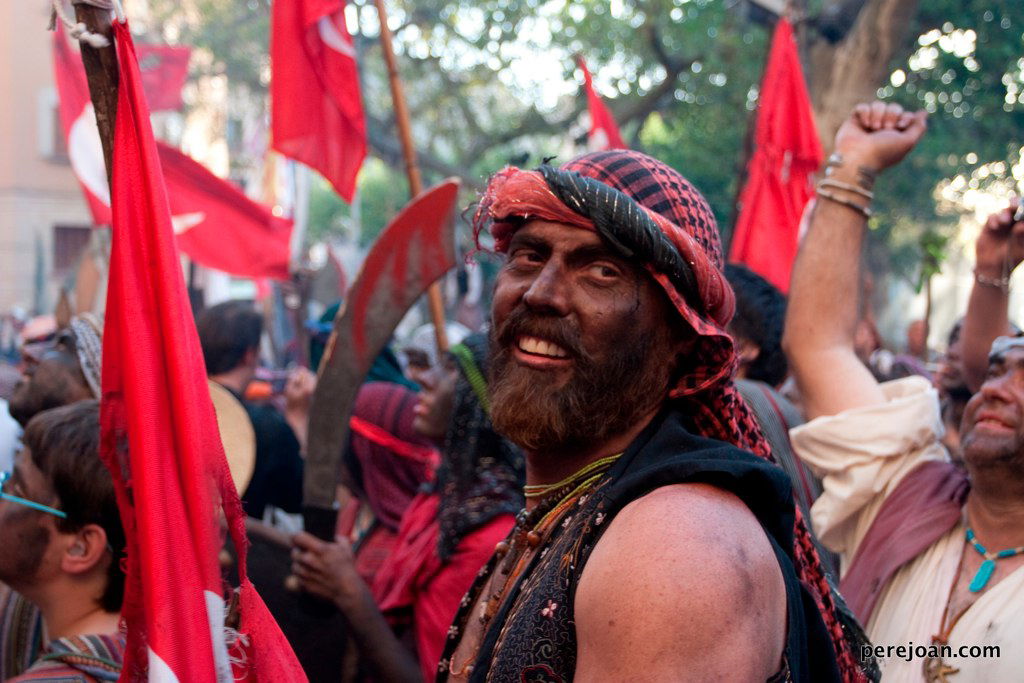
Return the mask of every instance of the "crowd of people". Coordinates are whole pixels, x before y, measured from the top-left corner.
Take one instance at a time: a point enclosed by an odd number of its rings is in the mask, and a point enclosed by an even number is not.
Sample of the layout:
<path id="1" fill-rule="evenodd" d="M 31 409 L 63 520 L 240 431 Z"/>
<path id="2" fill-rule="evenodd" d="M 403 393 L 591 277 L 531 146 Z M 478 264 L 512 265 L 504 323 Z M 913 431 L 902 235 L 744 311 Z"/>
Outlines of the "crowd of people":
<path id="1" fill-rule="evenodd" d="M 843 124 L 819 181 L 787 296 L 753 271 L 724 261 L 715 218 L 700 192 L 673 168 L 639 152 L 616 150 L 586 154 L 559 167 L 505 168 L 491 177 L 472 218 L 477 239 L 486 232 L 502 257 L 489 323 L 437 354 L 423 342 L 386 348 L 358 393 L 339 475 L 338 535 L 331 542 L 300 531 L 291 535 L 291 569 L 300 587 L 343 614 L 352 648 L 338 679 L 392 681 L 728 680 L 733 681 L 1011 681 L 1024 669 L 1024 528 L 1024 338 L 1009 319 L 1009 276 L 1024 258 L 1024 225 L 1016 199 L 987 220 L 976 242 L 975 285 L 942 356 L 928 357 L 925 323 L 911 323 L 905 355 L 880 357 L 874 337 L 861 256 L 873 192 L 927 132 L 926 114 L 876 101 L 858 106 Z M 88 314 L 65 319 L 20 346 L 21 375 L 3 394 L 16 438 L 0 439 L 5 471 L 0 498 L 0 680 L 100 681 L 118 679 L 126 639 L 120 622 L 125 538 L 110 475 L 99 456 L 101 324 Z M 196 323 L 209 379 L 242 406 L 252 428 L 253 460 L 239 491 L 246 514 L 270 524 L 293 524 L 301 506 L 307 422 L 317 377 L 308 370 L 293 370 L 273 400 L 253 388 L 261 361 L 262 316 L 249 302 L 231 301 L 199 312 Z"/>

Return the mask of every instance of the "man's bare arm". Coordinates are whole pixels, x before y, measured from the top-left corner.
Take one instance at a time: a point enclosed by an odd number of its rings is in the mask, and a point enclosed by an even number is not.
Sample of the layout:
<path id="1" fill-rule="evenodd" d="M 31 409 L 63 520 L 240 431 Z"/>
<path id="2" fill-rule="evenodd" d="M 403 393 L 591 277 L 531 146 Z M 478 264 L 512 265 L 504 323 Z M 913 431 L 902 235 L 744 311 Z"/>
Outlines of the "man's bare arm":
<path id="1" fill-rule="evenodd" d="M 1021 199 L 1012 199 L 1009 207 L 989 216 L 975 244 L 976 259 L 975 282 L 971 292 L 961 334 L 962 344 L 961 353 L 965 381 L 972 393 L 979 389 L 987 372 L 989 351 L 994 338 L 1012 333 L 1007 311 L 1009 296 L 1008 277 L 1024 258 L 1024 221 L 1014 222 L 1014 213 L 1021 204 Z"/>
<path id="2" fill-rule="evenodd" d="M 837 133 L 835 149 L 844 161 L 828 176 L 834 183 L 826 190 L 840 201 L 819 197 L 793 269 L 783 343 L 792 370 L 800 390 L 807 419 L 836 414 L 845 410 L 883 402 L 884 397 L 876 380 L 854 353 L 854 333 L 858 318 L 859 271 L 866 219 L 860 212 L 843 204 L 843 200 L 865 206 L 869 202 L 857 192 L 841 189 L 845 186 L 866 188 L 862 172 L 876 173 L 899 162 L 914 146 L 926 129 L 925 112 L 905 113 L 899 105 L 877 102 L 859 105 Z"/>
<path id="3" fill-rule="evenodd" d="M 575 599 L 575 617 L 578 642 L 576 681 L 646 680 L 661 681 L 764 680 L 779 670 L 786 634 L 786 594 L 781 572 L 767 537 L 754 516 L 737 497 L 708 485 L 688 484 L 663 487 L 625 507 L 614 519 L 585 565 Z"/>

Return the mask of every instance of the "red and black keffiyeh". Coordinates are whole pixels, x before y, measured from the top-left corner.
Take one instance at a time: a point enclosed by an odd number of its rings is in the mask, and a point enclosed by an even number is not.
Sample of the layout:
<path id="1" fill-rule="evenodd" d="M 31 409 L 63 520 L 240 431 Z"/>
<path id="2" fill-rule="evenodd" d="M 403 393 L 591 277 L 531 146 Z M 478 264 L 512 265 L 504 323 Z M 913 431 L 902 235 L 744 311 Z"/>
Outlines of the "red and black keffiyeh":
<path id="1" fill-rule="evenodd" d="M 531 172 L 509 167 L 493 175 L 473 219 L 476 238 L 485 230 L 492 232 L 497 252 L 504 252 L 514 231 L 531 219 L 549 220 L 596 231 L 620 254 L 643 263 L 665 292 L 684 321 L 696 334 L 697 342 L 685 374 L 670 391 L 669 398 L 678 402 L 699 435 L 726 442 L 771 460 L 771 451 L 754 417 L 732 382 L 737 362 L 733 341 L 725 329 L 735 310 L 734 295 L 723 273 L 724 262 L 716 222 L 709 206 L 698 190 L 675 170 L 644 154 L 628 150 L 612 150 L 583 155 L 558 169 L 545 165 Z M 797 508 L 794 555 L 800 578 L 813 595 L 832 635 L 845 681 L 865 680 L 839 618 L 835 597 L 827 580 L 806 525 Z"/>

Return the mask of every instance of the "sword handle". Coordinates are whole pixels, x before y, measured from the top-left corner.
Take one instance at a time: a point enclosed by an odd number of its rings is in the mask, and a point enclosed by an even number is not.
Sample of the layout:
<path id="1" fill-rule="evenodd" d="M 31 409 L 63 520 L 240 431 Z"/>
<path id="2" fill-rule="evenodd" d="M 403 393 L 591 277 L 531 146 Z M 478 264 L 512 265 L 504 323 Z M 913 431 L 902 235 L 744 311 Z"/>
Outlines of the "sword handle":
<path id="1" fill-rule="evenodd" d="M 310 506 L 303 506 L 304 530 L 320 539 L 330 542 L 334 540 L 337 518 L 337 510 Z M 313 616 L 324 618 L 331 617 L 338 611 L 334 604 L 301 591 L 299 579 L 293 575 L 289 575 L 284 582 L 284 586 L 287 590 L 299 593 L 298 597 L 300 608 Z"/>

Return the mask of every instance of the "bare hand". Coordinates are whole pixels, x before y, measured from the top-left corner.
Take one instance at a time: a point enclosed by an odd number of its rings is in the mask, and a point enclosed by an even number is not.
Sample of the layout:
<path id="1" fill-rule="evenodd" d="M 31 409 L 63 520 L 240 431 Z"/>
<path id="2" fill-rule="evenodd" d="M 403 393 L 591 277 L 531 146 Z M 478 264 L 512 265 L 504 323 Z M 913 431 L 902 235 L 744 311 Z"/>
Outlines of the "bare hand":
<path id="1" fill-rule="evenodd" d="M 870 169 L 878 171 L 899 163 L 919 141 L 927 128 L 927 112 L 905 112 L 900 104 L 876 101 L 870 104 L 858 104 L 850 116 L 842 125 L 836 135 L 835 149 L 843 158 Z"/>
<path id="2" fill-rule="evenodd" d="M 1009 203 L 1008 207 L 989 216 L 984 225 L 975 243 L 976 267 L 983 275 L 999 278 L 1007 276 L 1024 260 L 1024 221 L 1014 222 L 1014 215 L 1021 203 L 1021 198 L 1012 198 Z"/>
<path id="3" fill-rule="evenodd" d="M 286 411 L 291 412 L 308 412 L 312 396 L 315 390 L 317 383 L 316 375 L 306 368 L 298 367 L 290 371 L 285 385 L 283 394 L 285 399 Z"/>
<path id="4" fill-rule="evenodd" d="M 355 560 L 350 544 L 347 539 L 337 536 L 334 543 L 325 542 L 305 532 L 298 532 L 292 539 L 292 572 L 299 580 L 303 589 L 316 596 L 334 603 L 340 607 L 364 585 L 362 580 L 355 568 Z"/>

